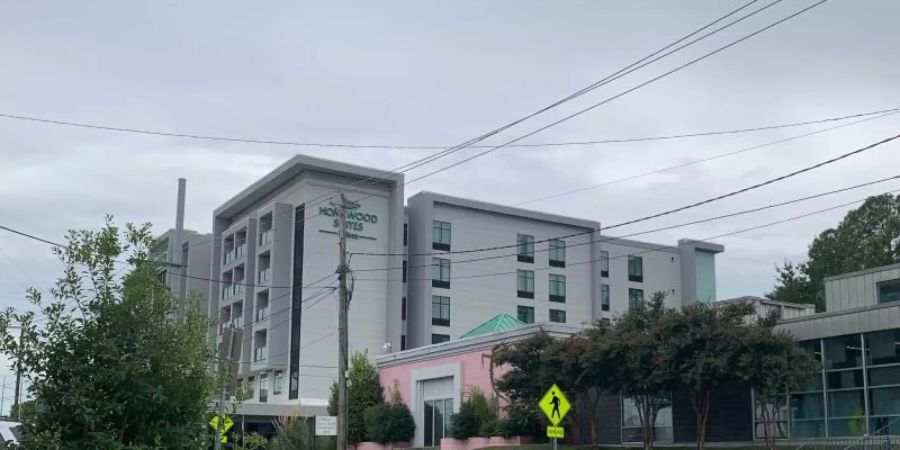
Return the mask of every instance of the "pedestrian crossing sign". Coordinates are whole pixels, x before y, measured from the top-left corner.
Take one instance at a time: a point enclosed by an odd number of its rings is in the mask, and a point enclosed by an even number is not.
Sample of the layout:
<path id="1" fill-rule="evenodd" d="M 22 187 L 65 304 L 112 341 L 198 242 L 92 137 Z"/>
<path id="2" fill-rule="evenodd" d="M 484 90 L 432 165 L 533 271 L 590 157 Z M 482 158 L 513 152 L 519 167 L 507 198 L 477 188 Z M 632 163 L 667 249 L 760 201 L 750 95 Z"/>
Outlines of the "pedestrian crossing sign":
<path id="1" fill-rule="evenodd" d="M 539 406 L 554 426 L 558 426 L 572 406 L 557 385 L 553 384 L 543 397 L 539 402 Z"/>

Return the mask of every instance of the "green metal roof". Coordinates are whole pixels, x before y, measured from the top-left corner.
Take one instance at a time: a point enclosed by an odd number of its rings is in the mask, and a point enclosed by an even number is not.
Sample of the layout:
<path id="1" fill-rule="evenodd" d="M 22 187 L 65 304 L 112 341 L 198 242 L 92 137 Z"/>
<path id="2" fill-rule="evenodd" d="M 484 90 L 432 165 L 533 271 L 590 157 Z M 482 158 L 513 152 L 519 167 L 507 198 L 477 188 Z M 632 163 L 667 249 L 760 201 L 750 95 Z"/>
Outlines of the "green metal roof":
<path id="1" fill-rule="evenodd" d="M 518 328 L 525 325 L 523 322 L 507 314 L 499 314 L 466 333 L 460 336 L 460 338 L 465 338 L 484 335 L 491 333 L 506 331 Z"/>

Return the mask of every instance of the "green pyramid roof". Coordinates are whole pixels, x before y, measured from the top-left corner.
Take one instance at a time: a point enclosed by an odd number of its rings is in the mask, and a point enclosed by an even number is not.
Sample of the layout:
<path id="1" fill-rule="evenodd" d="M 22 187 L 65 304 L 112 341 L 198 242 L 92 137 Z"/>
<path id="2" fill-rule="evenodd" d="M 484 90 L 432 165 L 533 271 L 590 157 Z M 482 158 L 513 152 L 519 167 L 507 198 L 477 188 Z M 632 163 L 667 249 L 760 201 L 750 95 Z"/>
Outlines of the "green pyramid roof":
<path id="1" fill-rule="evenodd" d="M 507 314 L 499 314 L 459 337 L 461 338 L 465 338 L 484 335 L 491 333 L 506 331 L 518 328 L 525 325 L 523 322 Z"/>

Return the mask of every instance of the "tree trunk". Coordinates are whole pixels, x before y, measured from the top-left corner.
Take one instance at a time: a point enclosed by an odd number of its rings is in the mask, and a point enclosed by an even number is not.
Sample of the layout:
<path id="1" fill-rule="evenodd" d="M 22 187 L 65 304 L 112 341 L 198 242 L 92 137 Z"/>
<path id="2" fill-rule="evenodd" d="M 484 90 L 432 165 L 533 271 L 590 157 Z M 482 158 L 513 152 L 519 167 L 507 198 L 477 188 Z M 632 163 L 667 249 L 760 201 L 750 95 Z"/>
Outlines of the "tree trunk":
<path id="1" fill-rule="evenodd" d="M 705 391 L 691 396 L 691 402 L 697 419 L 696 428 L 696 450 L 704 450 L 706 439 L 706 434 L 709 414 L 710 398 L 711 393 L 710 389 Z"/>
<path id="2" fill-rule="evenodd" d="M 600 395 L 598 390 L 595 390 L 592 396 L 591 390 L 587 392 L 586 398 L 589 410 L 589 421 L 591 444 L 592 448 L 598 448 L 598 444 L 597 422 L 596 418 L 597 412 L 597 405 Z"/>

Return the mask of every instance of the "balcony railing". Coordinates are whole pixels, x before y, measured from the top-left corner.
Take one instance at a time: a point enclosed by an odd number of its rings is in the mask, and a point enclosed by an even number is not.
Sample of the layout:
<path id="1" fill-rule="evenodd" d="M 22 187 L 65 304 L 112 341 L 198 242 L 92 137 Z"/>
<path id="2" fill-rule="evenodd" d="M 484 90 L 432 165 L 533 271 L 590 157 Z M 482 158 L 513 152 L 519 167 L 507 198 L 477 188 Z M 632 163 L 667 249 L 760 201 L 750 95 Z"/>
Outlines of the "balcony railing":
<path id="1" fill-rule="evenodd" d="M 270 243 L 272 238 L 272 229 L 264 231 L 260 234 L 259 245 L 261 246 L 266 245 Z"/>
<path id="2" fill-rule="evenodd" d="M 266 359 L 267 349 L 266 345 L 261 347 L 257 347 L 254 352 L 254 361 L 262 361 Z"/>
<path id="3" fill-rule="evenodd" d="M 260 271 L 259 270 L 258 277 L 258 283 L 266 283 L 269 281 L 270 277 L 271 269 L 267 268 Z"/>
<path id="4" fill-rule="evenodd" d="M 240 243 L 235 249 L 235 253 L 234 258 L 237 259 L 243 257 L 245 254 L 246 246 L 244 243 Z"/>
<path id="5" fill-rule="evenodd" d="M 223 288 L 221 298 L 226 299 L 236 295 L 241 295 L 244 291 L 243 285 L 225 285 Z"/>
<path id="6" fill-rule="evenodd" d="M 268 316 L 268 310 L 269 310 L 268 306 L 265 307 L 257 309 L 256 318 L 257 321 L 261 321 L 266 319 Z"/>
<path id="7" fill-rule="evenodd" d="M 235 259 L 234 253 L 233 251 L 229 251 L 224 254 L 224 264 L 227 264 Z"/>

